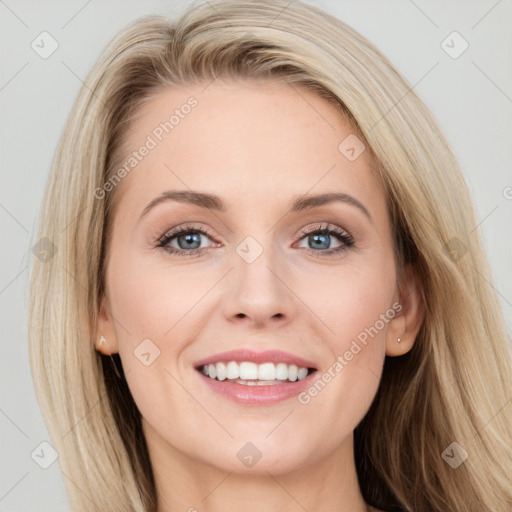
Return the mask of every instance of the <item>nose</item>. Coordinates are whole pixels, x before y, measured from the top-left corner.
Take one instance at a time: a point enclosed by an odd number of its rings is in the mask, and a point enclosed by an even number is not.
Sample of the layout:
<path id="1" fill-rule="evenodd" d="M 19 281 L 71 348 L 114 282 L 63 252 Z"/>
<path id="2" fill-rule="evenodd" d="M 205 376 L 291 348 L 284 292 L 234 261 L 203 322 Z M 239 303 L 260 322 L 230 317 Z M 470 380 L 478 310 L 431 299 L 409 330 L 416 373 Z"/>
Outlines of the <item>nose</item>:
<path id="1" fill-rule="evenodd" d="M 264 251 L 255 261 L 249 263 L 235 254 L 235 268 L 227 275 L 228 283 L 224 304 L 224 315 L 228 321 L 259 329 L 267 327 L 283 326 L 291 321 L 297 313 L 297 300 L 288 284 L 289 278 L 284 262 L 280 262 L 270 254 L 270 251 Z"/>

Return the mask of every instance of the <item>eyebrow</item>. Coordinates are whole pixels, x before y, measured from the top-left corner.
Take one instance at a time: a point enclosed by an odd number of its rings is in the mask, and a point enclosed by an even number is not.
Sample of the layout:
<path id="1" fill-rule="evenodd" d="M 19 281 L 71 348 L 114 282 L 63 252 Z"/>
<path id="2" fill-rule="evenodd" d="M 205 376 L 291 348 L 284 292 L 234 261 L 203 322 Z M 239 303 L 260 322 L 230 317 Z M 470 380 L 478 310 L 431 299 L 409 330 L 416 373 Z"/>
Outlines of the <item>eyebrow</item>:
<path id="1" fill-rule="evenodd" d="M 141 216 L 142 217 L 158 204 L 169 201 L 173 201 L 190 204 L 211 210 L 223 212 L 227 211 L 227 207 L 220 197 L 213 194 L 187 190 L 189 191 L 165 191 L 159 196 L 152 200 L 143 210 Z M 373 223 L 372 217 L 364 205 L 357 199 L 345 193 L 325 193 L 327 194 L 309 195 L 303 195 L 293 198 L 289 209 L 293 212 L 300 212 L 334 202 L 340 202 L 351 205 L 359 209 Z"/>

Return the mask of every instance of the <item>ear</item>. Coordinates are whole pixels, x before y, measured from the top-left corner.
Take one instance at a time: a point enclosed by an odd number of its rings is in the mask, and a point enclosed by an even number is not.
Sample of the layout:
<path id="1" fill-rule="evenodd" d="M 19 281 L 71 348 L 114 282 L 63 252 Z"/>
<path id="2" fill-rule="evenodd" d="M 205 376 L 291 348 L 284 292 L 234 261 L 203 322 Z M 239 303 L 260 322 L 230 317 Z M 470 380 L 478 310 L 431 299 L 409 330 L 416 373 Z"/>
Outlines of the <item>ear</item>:
<path id="1" fill-rule="evenodd" d="M 110 306 L 107 297 L 104 295 L 101 300 L 99 309 L 97 329 L 96 350 L 105 355 L 110 355 L 118 352 L 118 342 L 113 318 L 110 312 Z"/>
<path id="2" fill-rule="evenodd" d="M 406 265 L 398 286 L 397 292 L 395 298 L 401 307 L 397 312 L 395 316 L 389 323 L 386 335 L 386 355 L 394 357 L 402 355 L 408 352 L 413 346 L 417 335 L 423 322 L 425 314 L 425 304 L 422 291 L 422 283 L 416 267 L 410 265 Z"/>

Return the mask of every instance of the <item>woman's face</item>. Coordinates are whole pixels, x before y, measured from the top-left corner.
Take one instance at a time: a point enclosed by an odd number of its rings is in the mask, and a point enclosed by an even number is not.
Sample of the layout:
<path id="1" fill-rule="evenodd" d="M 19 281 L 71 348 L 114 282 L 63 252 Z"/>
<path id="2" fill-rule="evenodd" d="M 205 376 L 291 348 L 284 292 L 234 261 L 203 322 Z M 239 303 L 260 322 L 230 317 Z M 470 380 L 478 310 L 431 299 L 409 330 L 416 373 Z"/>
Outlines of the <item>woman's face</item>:
<path id="1" fill-rule="evenodd" d="M 128 171 L 114 188 L 119 200 L 114 219 L 107 261 L 106 289 L 98 331 L 106 337 L 103 353 L 119 352 L 131 392 L 144 420 L 144 429 L 151 452 L 191 459 L 229 471 L 284 472 L 352 449 L 352 432 L 367 411 L 377 391 L 386 352 L 399 335 L 401 327 L 390 226 L 384 190 L 373 168 L 370 155 L 334 106 L 307 89 L 275 81 L 214 81 L 209 84 L 163 90 L 146 102 L 127 135 L 124 156 Z M 206 360 L 232 364 L 214 366 L 220 377 L 230 374 L 233 379 L 215 380 L 202 374 L 200 363 Z M 295 380 L 300 367 L 316 368 L 304 380 Z M 246 383 L 257 376 L 270 381 L 257 386 Z M 243 382 L 234 382 L 237 369 L 242 372 Z M 251 352 L 227 355 L 221 353 L 241 350 Z M 280 351 L 276 353 L 260 356 L 263 351 Z"/>

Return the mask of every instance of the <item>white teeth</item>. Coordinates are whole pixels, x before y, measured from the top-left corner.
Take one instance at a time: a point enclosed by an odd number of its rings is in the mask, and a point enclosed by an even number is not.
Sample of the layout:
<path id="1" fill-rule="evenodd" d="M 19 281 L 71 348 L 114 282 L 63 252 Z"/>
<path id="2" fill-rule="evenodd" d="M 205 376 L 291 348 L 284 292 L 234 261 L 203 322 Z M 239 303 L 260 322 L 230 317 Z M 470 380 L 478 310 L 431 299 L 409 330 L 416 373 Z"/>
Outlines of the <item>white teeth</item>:
<path id="1" fill-rule="evenodd" d="M 298 370 L 297 379 L 300 380 L 304 379 L 307 376 L 308 372 L 307 368 L 299 368 Z"/>
<path id="2" fill-rule="evenodd" d="M 241 362 L 239 366 L 240 370 L 240 379 L 248 380 L 251 379 L 258 379 L 258 365 L 254 363 L 250 362 Z"/>
<path id="3" fill-rule="evenodd" d="M 288 368 L 286 364 L 284 363 L 278 363 L 276 367 L 276 378 L 279 380 L 287 380 L 288 378 Z"/>
<path id="4" fill-rule="evenodd" d="M 227 372 L 226 365 L 223 363 L 217 363 L 216 365 L 217 379 L 221 381 L 225 380 L 227 377 Z"/>
<path id="5" fill-rule="evenodd" d="M 233 361 L 228 362 L 219 362 L 215 364 L 204 365 L 202 369 L 202 373 L 210 378 L 222 381 L 228 379 L 241 384 L 252 385 L 269 385 L 282 383 L 279 381 L 288 381 L 293 382 L 299 380 L 303 380 L 308 374 L 308 369 L 303 367 L 298 367 L 293 364 L 279 363 L 275 364 L 271 362 L 260 364 L 245 361 L 240 363 Z"/>
<path id="6" fill-rule="evenodd" d="M 232 361 L 227 364 L 227 378 L 230 379 L 236 379 L 240 377 L 240 372 L 239 365 L 235 362 Z"/>
<path id="7" fill-rule="evenodd" d="M 276 368 L 274 364 L 272 363 L 263 363 L 265 364 L 260 364 L 258 367 L 258 374 L 257 378 L 260 380 L 271 380 L 271 381 L 275 380 L 276 376 Z"/>

